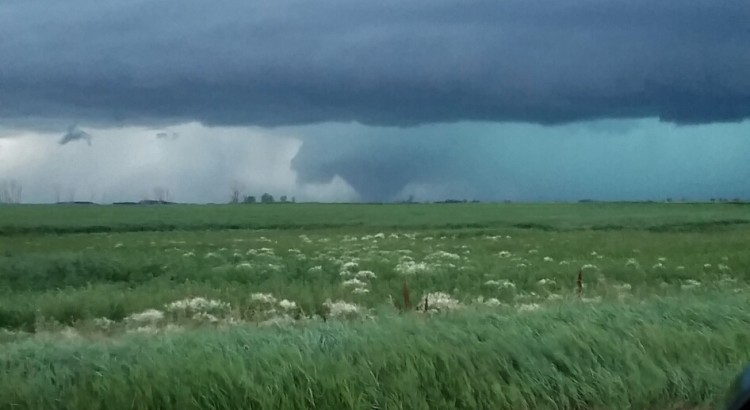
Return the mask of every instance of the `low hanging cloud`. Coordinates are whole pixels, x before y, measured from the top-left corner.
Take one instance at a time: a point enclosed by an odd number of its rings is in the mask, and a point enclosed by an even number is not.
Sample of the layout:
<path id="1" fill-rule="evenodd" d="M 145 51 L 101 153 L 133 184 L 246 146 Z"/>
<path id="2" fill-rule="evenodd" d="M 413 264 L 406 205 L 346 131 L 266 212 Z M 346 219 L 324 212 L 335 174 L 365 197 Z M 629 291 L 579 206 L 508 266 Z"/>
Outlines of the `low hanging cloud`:
<path id="1" fill-rule="evenodd" d="M 155 135 L 157 139 L 172 140 L 179 138 L 179 134 L 175 132 L 171 132 L 171 133 L 163 131 L 164 132 L 159 132 Z"/>
<path id="2" fill-rule="evenodd" d="M 249 125 L 276 126 L 323 122 L 356 122 L 372 125 L 408 126 L 426 123 L 465 121 L 517 121 L 552 124 L 589 119 L 654 117 L 681 124 L 742 120 L 750 115 L 750 3 L 746 0 L 568 0 L 511 0 L 467 2 L 451 0 L 323 0 L 225 1 L 220 3 L 191 0 L 109 2 L 98 0 L 5 0 L 0 9 L 0 121 L 20 127 L 38 127 L 72 121 L 101 126 L 133 124 L 169 124 L 195 120 L 211 125 Z"/>
<path id="3" fill-rule="evenodd" d="M 91 146 L 92 136 L 86 132 L 80 129 L 75 125 L 73 125 L 68 128 L 68 130 L 62 137 L 59 142 L 60 145 L 65 145 L 72 142 L 79 141 L 86 141 L 87 145 Z"/>

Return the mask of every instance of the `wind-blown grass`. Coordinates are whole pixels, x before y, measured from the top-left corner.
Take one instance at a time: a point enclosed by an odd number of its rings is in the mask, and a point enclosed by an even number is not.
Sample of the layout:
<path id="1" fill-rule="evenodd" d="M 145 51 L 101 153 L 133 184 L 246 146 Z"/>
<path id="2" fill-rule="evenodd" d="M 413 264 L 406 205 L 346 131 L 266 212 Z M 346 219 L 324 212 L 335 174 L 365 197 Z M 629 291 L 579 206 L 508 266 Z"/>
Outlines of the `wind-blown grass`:
<path id="1" fill-rule="evenodd" d="M 733 375 L 750 357 L 748 296 L 743 293 L 731 294 L 706 293 L 699 296 L 650 299 L 643 303 L 617 303 L 598 305 L 566 302 L 528 313 L 500 314 L 496 311 L 468 309 L 458 313 L 430 316 L 380 314 L 376 320 L 352 323 L 332 322 L 281 328 L 234 327 L 227 330 L 202 330 L 154 335 L 125 335 L 113 340 L 93 341 L 78 338 L 50 341 L 34 338 L 4 346 L 0 354 L 3 382 L 0 386 L 0 402 L 6 408 L 75 409 L 373 409 L 445 409 L 579 409 L 618 408 L 661 409 L 676 405 L 700 405 L 719 402 Z"/>

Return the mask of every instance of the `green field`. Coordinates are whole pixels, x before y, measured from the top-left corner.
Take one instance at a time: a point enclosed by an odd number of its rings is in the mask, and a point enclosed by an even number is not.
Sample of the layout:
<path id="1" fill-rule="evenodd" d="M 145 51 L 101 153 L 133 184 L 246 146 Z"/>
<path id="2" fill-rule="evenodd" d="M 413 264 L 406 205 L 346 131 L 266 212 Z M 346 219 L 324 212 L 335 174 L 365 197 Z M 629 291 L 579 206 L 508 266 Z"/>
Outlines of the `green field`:
<path id="1" fill-rule="evenodd" d="M 750 206 L 741 204 L 587 204 L 491 204 L 327 205 L 321 204 L 109 206 L 0 206 L 0 408 L 67 409 L 195 409 L 300 408 L 345 409 L 528 408 L 603 409 L 710 408 L 720 403 L 732 377 L 750 358 L 750 281 Z"/>

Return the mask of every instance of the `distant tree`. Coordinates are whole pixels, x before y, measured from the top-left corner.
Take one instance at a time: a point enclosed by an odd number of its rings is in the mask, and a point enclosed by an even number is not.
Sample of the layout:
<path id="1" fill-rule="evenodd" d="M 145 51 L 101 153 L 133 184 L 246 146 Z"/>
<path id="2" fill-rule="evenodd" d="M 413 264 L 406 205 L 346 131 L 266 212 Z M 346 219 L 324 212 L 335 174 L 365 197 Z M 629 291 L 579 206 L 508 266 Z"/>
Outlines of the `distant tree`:
<path id="1" fill-rule="evenodd" d="M 252 204 L 256 203 L 256 197 L 254 196 L 245 196 L 243 202 L 244 203 L 248 204 Z"/>
<path id="2" fill-rule="evenodd" d="M 55 183 L 53 186 L 54 195 L 55 199 L 55 202 L 58 203 L 61 201 L 61 187 L 59 183 Z"/>
<path id="3" fill-rule="evenodd" d="M 243 187 L 242 184 L 238 181 L 236 180 L 232 182 L 231 187 L 230 203 L 232 204 L 236 204 L 240 202 L 241 194 L 242 189 L 243 191 Z"/>
<path id="4" fill-rule="evenodd" d="M 266 193 L 264 193 L 261 197 L 261 203 L 275 203 L 273 195 Z"/>
<path id="5" fill-rule="evenodd" d="M 286 195 L 282 195 L 280 198 L 280 202 L 285 203 L 287 202 L 287 197 Z"/>
<path id="6" fill-rule="evenodd" d="M 169 202 L 171 198 L 170 197 L 170 193 L 168 189 L 161 187 L 156 187 L 153 189 L 154 199 L 155 200 L 159 202 Z"/>
<path id="7" fill-rule="evenodd" d="M 9 204 L 16 204 L 21 203 L 22 199 L 22 194 L 23 188 L 21 184 L 17 181 L 13 180 L 4 180 L 0 182 L 0 203 Z"/>
<path id="8" fill-rule="evenodd" d="M 2 180 L 0 183 L 0 204 L 16 204 L 21 202 L 21 195 L 23 192 L 23 188 L 20 183 L 14 180 Z"/>
<path id="9" fill-rule="evenodd" d="M 293 196 L 291 201 L 292 203 L 296 203 L 296 198 Z"/>

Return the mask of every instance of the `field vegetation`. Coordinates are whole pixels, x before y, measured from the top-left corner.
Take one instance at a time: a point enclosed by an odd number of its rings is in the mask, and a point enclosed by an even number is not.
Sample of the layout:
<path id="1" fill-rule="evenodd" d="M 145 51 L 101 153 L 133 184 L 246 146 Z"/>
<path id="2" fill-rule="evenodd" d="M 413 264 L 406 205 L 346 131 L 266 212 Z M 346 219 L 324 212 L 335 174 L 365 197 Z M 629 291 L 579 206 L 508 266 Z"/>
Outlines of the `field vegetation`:
<path id="1" fill-rule="evenodd" d="M 522 409 L 697 408 L 719 404 L 732 377 L 750 358 L 750 290 L 747 273 L 750 266 L 750 207 L 740 204 L 495 204 L 325 205 L 321 204 L 109 206 L 0 206 L 0 408 L 83 409 L 409 408 Z"/>

